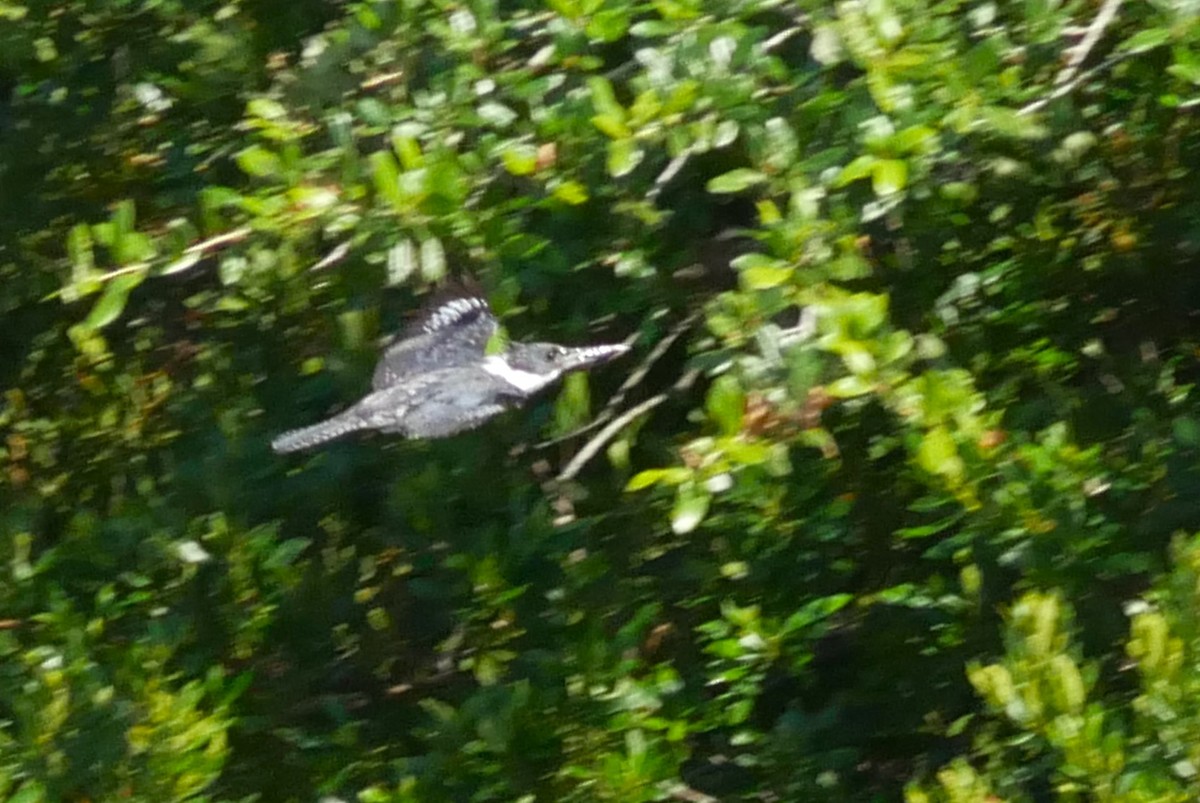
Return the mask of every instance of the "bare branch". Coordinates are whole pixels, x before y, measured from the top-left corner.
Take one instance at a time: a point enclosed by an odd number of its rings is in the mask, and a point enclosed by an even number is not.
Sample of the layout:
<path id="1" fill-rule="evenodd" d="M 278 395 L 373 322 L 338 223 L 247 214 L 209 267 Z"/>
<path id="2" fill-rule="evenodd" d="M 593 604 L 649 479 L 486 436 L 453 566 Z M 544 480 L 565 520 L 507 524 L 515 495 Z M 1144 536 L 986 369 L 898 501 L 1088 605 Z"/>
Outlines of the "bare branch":
<path id="1" fill-rule="evenodd" d="M 580 436 L 594 430 L 610 420 L 627 395 L 642 382 L 652 368 L 674 344 L 700 317 L 700 311 L 692 313 L 674 325 L 668 333 L 647 354 L 638 365 L 628 376 L 598 414 L 587 424 L 568 433 L 535 444 L 532 448 L 540 450 Z M 636 333 L 625 340 L 626 344 L 631 346 L 637 337 Z"/>
<path id="2" fill-rule="evenodd" d="M 684 374 L 672 387 L 669 391 L 658 394 L 647 399 L 629 409 L 613 420 L 583 446 L 556 478 L 559 483 L 573 479 L 599 452 L 611 440 L 623 429 L 640 416 L 649 412 L 669 399 L 673 392 L 688 388 L 694 383 L 700 372 L 696 369 L 691 369 Z"/>
<path id="3" fill-rule="evenodd" d="M 349 253 L 350 247 L 350 242 L 346 241 L 339 244 L 309 269 L 312 271 L 319 271 L 339 262 Z"/>
<path id="4" fill-rule="evenodd" d="M 694 311 L 673 326 L 666 336 L 661 339 L 639 364 L 637 368 L 628 376 L 608 402 L 601 415 L 611 416 L 630 391 L 639 385 L 652 368 L 666 353 L 683 334 L 694 325 L 701 315 L 701 311 Z"/>
<path id="5" fill-rule="evenodd" d="M 1100 38 L 1106 28 L 1110 25 L 1123 1 L 1124 0 L 1106 0 L 1094 19 L 1088 27 L 1084 36 L 1078 44 L 1071 50 L 1067 63 L 1062 71 L 1056 78 L 1055 83 L 1061 85 L 1068 83 L 1074 78 L 1080 67 Z"/>
<path id="6" fill-rule="evenodd" d="M 184 253 L 188 255 L 202 253 L 222 247 L 231 243 L 241 241 L 250 235 L 252 230 L 249 226 L 243 226 L 196 243 L 185 249 Z"/>
<path id="7" fill-rule="evenodd" d="M 669 397 L 669 393 L 660 393 L 634 406 L 612 421 L 585 444 L 556 478 L 559 483 L 573 479 L 602 448 L 626 426 L 639 417 L 665 402 Z"/>
<path id="8" fill-rule="evenodd" d="M 1050 94 L 1021 108 L 1017 113 L 1023 116 L 1031 114 L 1045 107 L 1052 101 L 1071 93 L 1081 84 L 1099 71 L 1113 65 L 1118 59 L 1110 59 L 1093 69 L 1080 72 L 1080 68 L 1107 28 L 1115 18 L 1123 0 L 1105 0 L 1092 22 L 1088 25 L 1082 38 L 1077 45 L 1069 49 L 1067 62 L 1054 80 L 1055 88 Z"/>
<path id="9" fill-rule="evenodd" d="M 1082 84 L 1097 74 L 1110 68 L 1126 56 L 1115 56 L 1092 68 L 1079 73 L 1069 83 L 1061 85 L 1049 94 L 1020 108 L 1016 114 L 1023 116 L 1027 116 L 1043 109 L 1053 101 L 1070 94 Z"/>
<path id="10" fill-rule="evenodd" d="M 654 185 L 646 194 L 646 200 L 653 201 L 660 195 L 666 185 L 681 171 L 693 154 L 692 148 L 687 148 L 673 158 L 655 180 Z"/>
<path id="11" fill-rule="evenodd" d="M 761 48 L 763 51 L 768 53 L 776 49 L 793 37 L 801 33 L 804 29 L 799 26 L 794 26 L 785 29 L 769 38 L 762 43 Z"/>

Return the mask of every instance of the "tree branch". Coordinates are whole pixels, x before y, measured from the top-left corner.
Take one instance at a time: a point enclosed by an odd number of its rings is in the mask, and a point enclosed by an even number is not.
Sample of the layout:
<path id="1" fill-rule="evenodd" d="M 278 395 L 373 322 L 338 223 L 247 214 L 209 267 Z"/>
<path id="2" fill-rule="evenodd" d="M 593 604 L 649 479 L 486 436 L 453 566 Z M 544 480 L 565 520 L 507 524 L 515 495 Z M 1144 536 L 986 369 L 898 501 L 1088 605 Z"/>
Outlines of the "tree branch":
<path id="1" fill-rule="evenodd" d="M 1018 111 L 1019 115 L 1026 116 L 1042 109 L 1052 101 L 1071 93 L 1083 82 L 1099 71 L 1115 63 L 1118 59 L 1110 59 L 1093 69 L 1080 72 L 1080 68 L 1107 28 L 1112 22 L 1123 0 L 1106 0 L 1086 30 L 1080 42 L 1068 50 L 1069 56 L 1065 65 L 1055 78 L 1054 83 L 1056 88 L 1047 96 L 1024 106 Z"/>
<path id="2" fill-rule="evenodd" d="M 690 369 L 669 390 L 646 399 L 618 416 L 587 442 L 560 473 L 556 478 L 557 483 L 572 480 L 598 453 L 601 449 L 623 429 L 641 415 L 649 412 L 669 399 L 673 393 L 691 386 L 699 375 L 698 369 Z"/>

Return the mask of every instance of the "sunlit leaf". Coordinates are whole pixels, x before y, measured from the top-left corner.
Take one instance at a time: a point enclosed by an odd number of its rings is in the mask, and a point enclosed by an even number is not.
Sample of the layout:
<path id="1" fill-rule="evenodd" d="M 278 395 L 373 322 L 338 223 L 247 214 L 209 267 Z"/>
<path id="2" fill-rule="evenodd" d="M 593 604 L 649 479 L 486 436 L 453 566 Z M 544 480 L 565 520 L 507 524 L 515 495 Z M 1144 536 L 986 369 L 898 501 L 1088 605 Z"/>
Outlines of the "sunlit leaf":
<path id="1" fill-rule="evenodd" d="M 890 195 L 901 191 L 907 186 L 908 171 L 907 162 L 897 159 L 884 159 L 876 162 L 872 167 L 872 185 L 874 192 L 878 195 Z"/>
<path id="2" fill-rule="evenodd" d="M 677 534 L 682 535 L 694 531 L 704 519 L 707 514 L 711 500 L 711 495 L 703 486 L 690 483 L 686 483 L 677 489 L 676 499 L 671 515 L 671 528 Z"/>
<path id="3" fill-rule="evenodd" d="M 141 283 L 144 277 L 144 272 L 138 271 L 113 278 L 106 283 L 104 290 L 83 323 L 89 330 L 96 330 L 104 328 L 119 318 L 124 309 L 131 291 Z"/>
<path id="4" fill-rule="evenodd" d="M 716 423 L 724 435 L 736 435 L 741 429 L 745 400 L 745 394 L 737 380 L 729 375 L 722 375 L 716 379 L 710 387 L 706 397 L 706 410 L 710 419 Z"/>
<path id="5" fill-rule="evenodd" d="M 282 162 L 278 154 L 260 145 L 252 145 L 239 152 L 236 157 L 237 164 L 246 174 L 258 178 L 262 178 L 279 176 L 282 172 Z"/>
<path id="6" fill-rule="evenodd" d="M 447 271 L 447 266 L 444 248 L 440 240 L 436 238 L 428 238 L 420 243 L 420 270 L 422 278 L 428 282 L 436 282 L 445 276 Z"/>
<path id="7" fill-rule="evenodd" d="M 537 149 L 534 145 L 527 143 L 510 143 L 501 152 L 501 157 L 506 170 L 511 174 L 520 176 L 532 174 L 537 169 Z"/>
<path id="8" fill-rule="evenodd" d="M 633 138 L 612 139 L 608 144 L 608 152 L 607 167 L 610 175 L 615 178 L 623 177 L 633 171 L 642 160 L 644 153 Z"/>
<path id="9" fill-rule="evenodd" d="M 767 177 L 758 171 L 747 168 L 738 168 L 708 180 L 706 188 L 710 193 L 719 194 L 738 193 L 765 181 Z"/>

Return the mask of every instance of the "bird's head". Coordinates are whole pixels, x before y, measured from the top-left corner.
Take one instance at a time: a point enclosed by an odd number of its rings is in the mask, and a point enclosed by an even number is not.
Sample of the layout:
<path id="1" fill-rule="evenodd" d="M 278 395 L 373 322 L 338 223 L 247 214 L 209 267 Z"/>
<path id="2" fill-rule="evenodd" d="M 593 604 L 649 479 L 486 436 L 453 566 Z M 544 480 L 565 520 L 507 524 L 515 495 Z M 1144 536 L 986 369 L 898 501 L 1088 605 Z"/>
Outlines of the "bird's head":
<path id="1" fill-rule="evenodd" d="M 629 347 L 623 344 L 572 347 L 549 343 L 519 343 L 512 345 L 505 355 L 506 362 L 515 369 L 547 377 L 556 378 L 568 372 L 589 369 L 629 352 Z"/>
<path id="2" fill-rule="evenodd" d="M 577 347 L 571 347 L 548 343 L 515 343 L 503 354 L 488 357 L 484 365 L 484 369 L 502 378 L 525 394 L 530 394 L 550 384 L 566 373 L 587 369 L 608 361 L 627 352 L 630 348 L 623 344 Z"/>

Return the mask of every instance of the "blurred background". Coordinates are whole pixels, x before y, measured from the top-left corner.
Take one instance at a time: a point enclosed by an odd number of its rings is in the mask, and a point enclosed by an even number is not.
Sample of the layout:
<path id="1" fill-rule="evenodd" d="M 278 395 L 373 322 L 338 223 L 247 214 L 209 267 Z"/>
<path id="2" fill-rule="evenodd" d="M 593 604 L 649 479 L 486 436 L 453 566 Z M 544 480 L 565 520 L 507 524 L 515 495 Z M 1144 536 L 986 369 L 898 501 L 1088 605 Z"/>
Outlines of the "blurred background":
<path id="1" fill-rule="evenodd" d="M 544 4 L 487 0 L 0 0 L 0 798 L 15 801 L 908 801 L 1192 801 L 1200 798 L 1200 370 L 1200 127 L 1200 11 L 1193 0 L 966 3 L 953 0 L 550 0 Z M 399 330 L 434 288 L 463 279 L 479 284 L 512 337 L 579 344 L 630 340 L 633 353 L 469 434 L 433 443 L 370 435 L 281 459 L 269 439 L 347 406 L 367 390 L 381 339 Z"/>

